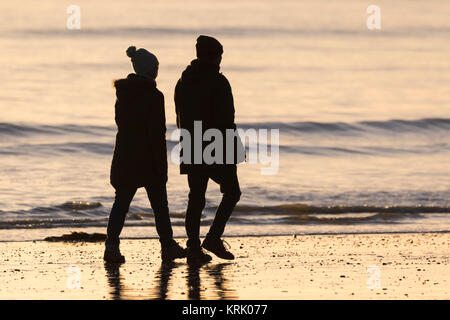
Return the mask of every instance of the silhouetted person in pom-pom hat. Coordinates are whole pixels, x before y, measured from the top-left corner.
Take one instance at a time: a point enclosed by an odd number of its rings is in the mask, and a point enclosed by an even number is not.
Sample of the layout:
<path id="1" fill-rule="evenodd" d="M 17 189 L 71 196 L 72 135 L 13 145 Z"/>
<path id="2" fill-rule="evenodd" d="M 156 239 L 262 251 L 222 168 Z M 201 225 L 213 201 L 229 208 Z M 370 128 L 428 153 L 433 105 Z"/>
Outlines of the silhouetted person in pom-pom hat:
<path id="1" fill-rule="evenodd" d="M 154 213 L 156 227 L 161 243 L 161 255 L 163 260 L 169 260 L 186 257 L 186 250 L 180 247 L 173 238 L 168 206 L 166 187 L 167 179 L 167 162 L 166 129 L 164 103 L 164 95 L 157 89 L 155 80 L 158 74 L 159 63 L 156 56 L 144 49 L 136 50 L 135 46 L 130 46 L 126 53 L 130 57 L 135 73 L 130 74 L 124 79 L 117 80 L 113 83 L 116 90 L 115 119 L 118 129 L 111 169 L 111 183 L 116 192 L 115 200 L 109 218 L 105 248 L 104 261 L 118 263 L 126 261 L 119 251 L 119 236 L 124 225 L 124 221 L 132 200 L 138 188 L 145 187 Z"/>
<path id="2" fill-rule="evenodd" d="M 175 101 L 178 127 L 187 130 L 191 136 L 191 142 L 190 159 L 182 154 L 187 150 L 181 150 L 181 159 L 180 170 L 181 174 L 187 174 L 190 191 L 186 219 L 186 229 L 188 237 L 188 262 L 199 263 L 205 263 L 210 261 L 211 257 L 202 251 L 202 247 L 207 250 L 224 259 L 234 259 L 233 254 L 226 249 L 221 239 L 227 222 L 235 206 L 239 200 L 241 193 L 237 176 L 237 169 L 236 164 L 242 161 L 243 146 L 239 138 L 235 137 L 230 141 L 231 149 L 227 148 L 226 129 L 236 130 L 234 118 L 235 112 L 232 91 L 229 83 L 225 76 L 219 72 L 223 52 L 223 48 L 219 41 L 211 37 L 202 35 L 197 38 L 196 49 L 197 59 L 193 60 L 183 73 L 175 88 Z M 208 129 L 217 129 L 222 133 L 224 149 L 221 160 L 208 163 L 202 158 L 201 163 L 195 163 L 195 152 L 200 151 L 194 147 L 194 121 L 201 121 L 203 133 Z M 199 234 L 201 214 L 205 206 L 205 194 L 209 178 L 219 184 L 223 197 L 215 216 L 212 226 L 202 244 L 199 238 Z M 231 151 L 233 154 L 231 163 L 225 160 Z M 201 148 L 202 155 L 206 146 L 204 142 Z"/>

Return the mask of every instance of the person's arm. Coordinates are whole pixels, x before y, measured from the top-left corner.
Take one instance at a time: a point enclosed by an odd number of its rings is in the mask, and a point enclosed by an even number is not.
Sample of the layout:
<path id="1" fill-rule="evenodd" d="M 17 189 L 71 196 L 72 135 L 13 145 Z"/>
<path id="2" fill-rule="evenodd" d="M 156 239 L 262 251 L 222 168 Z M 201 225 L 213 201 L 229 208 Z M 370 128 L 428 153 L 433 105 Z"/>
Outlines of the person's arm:
<path id="1" fill-rule="evenodd" d="M 164 97 L 162 93 L 158 94 L 158 95 L 158 106 L 156 109 L 155 119 L 154 122 L 157 135 L 162 145 L 161 147 L 164 149 L 164 155 L 167 156 L 166 135 L 167 127 L 166 129 L 165 107 Z"/>
<path id="2" fill-rule="evenodd" d="M 234 101 L 232 92 L 231 87 L 226 77 L 221 74 L 218 79 L 217 84 L 215 95 L 215 104 L 216 108 L 215 117 L 215 122 L 218 127 L 224 129 L 236 129 L 235 120 L 235 114 Z"/>
<path id="3" fill-rule="evenodd" d="M 117 126 L 118 130 L 119 128 L 119 101 L 120 100 L 116 99 L 115 106 L 115 122 Z"/>
<path id="4" fill-rule="evenodd" d="M 167 174 L 167 156 L 166 133 L 167 129 L 166 129 L 165 106 L 164 97 L 162 93 L 158 92 L 156 96 L 156 100 L 155 108 L 153 108 L 149 121 L 149 125 L 152 144 L 152 150 L 154 157 L 161 166 L 163 173 Z"/>
<path id="5" fill-rule="evenodd" d="M 217 127 L 222 130 L 231 129 L 236 130 L 234 101 L 232 92 L 231 87 L 226 77 L 220 74 L 216 96 L 216 119 Z M 232 161 L 236 164 L 245 161 L 245 149 L 239 136 L 236 136 L 232 141 L 234 148 Z M 228 156 L 229 151 L 228 146 L 229 141 L 226 141 L 224 147 L 224 154 Z M 227 157 L 224 161 L 229 161 Z"/>
<path id="6" fill-rule="evenodd" d="M 180 117 L 179 112 L 180 112 L 179 108 L 179 104 L 180 102 L 178 96 L 179 98 L 179 92 L 181 84 L 180 85 L 181 78 L 177 83 L 175 88 L 174 99 L 175 105 L 176 119 L 176 123 L 178 128 L 181 128 L 180 120 L 179 117 Z"/>

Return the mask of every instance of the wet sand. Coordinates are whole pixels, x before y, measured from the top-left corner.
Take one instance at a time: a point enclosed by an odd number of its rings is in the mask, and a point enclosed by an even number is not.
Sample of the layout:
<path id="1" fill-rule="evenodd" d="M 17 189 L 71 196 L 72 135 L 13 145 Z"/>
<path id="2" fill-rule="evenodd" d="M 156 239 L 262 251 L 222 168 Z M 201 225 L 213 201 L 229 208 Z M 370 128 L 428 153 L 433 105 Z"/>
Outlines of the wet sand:
<path id="1" fill-rule="evenodd" d="M 51 243 L 42 241 L 30 242 L 0 242 L 0 299 L 450 299 L 450 289 L 449 261 L 450 257 L 450 233 L 434 234 L 313 235 L 306 236 L 252 237 L 226 238 L 237 258 L 231 262 L 215 258 L 207 265 L 197 268 L 189 267 L 183 259 L 163 266 L 160 261 L 159 244 L 156 239 L 134 240 L 122 240 L 122 251 L 128 262 L 119 266 L 105 266 L 102 260 L 103 243 Z"/>

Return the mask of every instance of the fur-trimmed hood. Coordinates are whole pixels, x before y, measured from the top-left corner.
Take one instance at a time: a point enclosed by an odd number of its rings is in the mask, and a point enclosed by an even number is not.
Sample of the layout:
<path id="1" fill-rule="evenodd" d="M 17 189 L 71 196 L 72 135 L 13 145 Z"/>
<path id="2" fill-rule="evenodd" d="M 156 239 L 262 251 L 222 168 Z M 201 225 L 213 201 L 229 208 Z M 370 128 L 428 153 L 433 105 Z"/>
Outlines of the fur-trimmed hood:
<path id="1" fill-rule="evenodd" d="M 133 98 L 137 96 L 141 96 L 143 93 L 156 88 L 156 83 L 154 79 L 147 78 L 143 76 L 132 73 L 127 76 L 127 78 L 115 80 L 113 84 L 116 90 L 116 96 L 119 101 L 124 100 L 128 100 L 129 98 Z"/>

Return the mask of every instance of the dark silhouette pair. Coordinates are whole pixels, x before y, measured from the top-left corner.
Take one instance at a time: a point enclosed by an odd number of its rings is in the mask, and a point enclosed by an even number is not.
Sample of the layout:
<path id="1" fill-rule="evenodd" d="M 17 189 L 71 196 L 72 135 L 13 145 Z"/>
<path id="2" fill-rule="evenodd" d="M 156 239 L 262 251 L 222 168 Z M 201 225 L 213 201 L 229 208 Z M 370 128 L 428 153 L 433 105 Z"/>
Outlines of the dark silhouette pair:
<path id="1" fill-rule="evenodd" d="M 168 206 L 166 186 L 167 180 L 167 160 L 165 115 L 163 94 L 157 89 L 155 80 L 158 73 L 159 64 L 157 58 L 147 50 L 130 47 L 126 53 L 131 59 L 135 73 L 114 82 L 116 90 L 115 119 L 118 129 L 111 170 L 111 183 L 116 191 L 115 201 L 110 214 L 107 230 L 104 259 L 108 262 L 125 262 L 119 248 L 119 237 L 131 202 L 138 188 L 145 187 L 155 216 L 155 222 L 161 245 L 161 257 L 165 261 L 186 257 L 189 264 L 202 264 L 211 261 L 211 256 L 202 251 L 202 247 L 223 259 L 234 259 L 233 255 L 225 246 L 221 239 L 227 222 L 241 194 L 237 174 L 236 160 L 232 164 L 225 162 L 227 152 L 223 152 L 223 159 L 212 164 L 194 163 L 194 145 L 189 153 L 191 158 L 186 160 L 185 153 L 180 166 L 180 173 L 187 175 L 190 192 L 186 214 L 187 249 L 182 248 L 173 238 Z M 229 82 L 219 71 L 224 47 L 216 39 L 206 36 L 199 36 L 196 45 L 197 59 L 193 60 L 183 73 L 176 86 L 175 95 L 177 126 L 194 136 L 194 121 L 202 121 L 202 130 L 216 129 L 223 133 L 228 129 L 235 129 L 233 96 Z M 213 223 L 202 244 L 199 237 L 201 213 L 205 206 L 205 195 L 209 179 L 219 184 L 223 197 L 217 209 Z M 234 137 L 233 143 L 241 143 Z"/>

